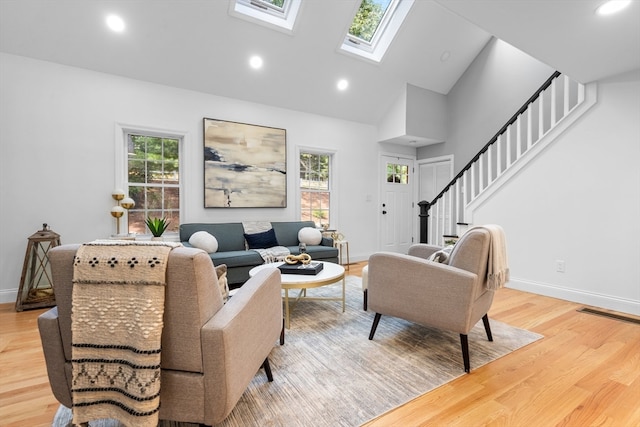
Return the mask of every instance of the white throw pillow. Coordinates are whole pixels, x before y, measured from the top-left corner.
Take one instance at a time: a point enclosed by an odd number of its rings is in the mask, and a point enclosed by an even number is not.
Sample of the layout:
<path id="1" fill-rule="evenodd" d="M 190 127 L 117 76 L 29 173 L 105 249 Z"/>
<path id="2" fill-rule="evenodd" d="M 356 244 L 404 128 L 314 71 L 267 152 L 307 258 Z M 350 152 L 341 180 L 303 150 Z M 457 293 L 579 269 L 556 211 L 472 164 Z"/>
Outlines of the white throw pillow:
<path id="1" fill-rule="evenodd" d="M 319 245 L 322 240 L 322 233 L 317 229 L 310 227 L 305 227 L 299 230 L 298 237 L 299 242 L 304 243 L 308 245 Z"/>
<path id="2" fill-rule="evenodd" d="M 204 250 L 208 253 L 212 253 L 218 251 L 218 242 L 216 238 L 208 232 L 204 231 L 200 231 L 193 233 L 189 239 L 189 243 L 194 247 Z"/>

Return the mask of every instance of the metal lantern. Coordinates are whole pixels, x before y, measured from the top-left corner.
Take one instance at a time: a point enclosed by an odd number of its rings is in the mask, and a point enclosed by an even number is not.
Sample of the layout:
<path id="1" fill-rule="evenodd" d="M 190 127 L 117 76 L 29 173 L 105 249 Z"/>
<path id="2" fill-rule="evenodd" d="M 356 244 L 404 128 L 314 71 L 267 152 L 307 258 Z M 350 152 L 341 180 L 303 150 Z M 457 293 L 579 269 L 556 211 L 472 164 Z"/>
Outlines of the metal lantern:
<path id="1" fill-rule="evenodd" d="M 56 305 L 48 253 L 51 248 L 60 245 L 60 235 L 50 230 L 47 224 L 45 223 L 42 230 L 38 231 L 28 238 L 28 243 L 15 308 L 18 312 L 29 309 L 48 307 Z"/>

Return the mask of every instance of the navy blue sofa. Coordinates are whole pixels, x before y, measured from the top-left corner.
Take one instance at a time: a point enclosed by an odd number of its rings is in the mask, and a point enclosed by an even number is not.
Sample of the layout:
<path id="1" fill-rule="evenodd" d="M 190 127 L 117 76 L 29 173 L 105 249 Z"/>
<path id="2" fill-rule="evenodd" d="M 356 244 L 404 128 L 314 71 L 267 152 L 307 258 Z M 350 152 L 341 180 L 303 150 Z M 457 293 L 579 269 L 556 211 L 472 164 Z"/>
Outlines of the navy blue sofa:
<path id="1" fill-rule="evenodd" d="M 239 287 L 249 279 L 249 272 L 253 267 L 263 264 L 264 260 L 257 251 L 246 249 L 245 231 L 242 223 L 186 223 L 179 226 L 180 241 L 184 246 L 191 247 L 188 241 L 192 234 L 198 231 L 206 231 L 215 237 L 218 242 L 218 251 L 209 254 L 214 265 L 226 264 L 228 285 L 231 289 Z M 291 253 L 295 255 L 299 254 L 298 231 L 304 227 L 315 227 L 314 221 L 290 221 L 288 222 L 271 222 L 278 245 L 287 247 Z M 315 260 L 338 263 L 338 249 L 333 247 L 333 239 L 324 236 L 320 245 L 307 245 L 306 252 Z"/>

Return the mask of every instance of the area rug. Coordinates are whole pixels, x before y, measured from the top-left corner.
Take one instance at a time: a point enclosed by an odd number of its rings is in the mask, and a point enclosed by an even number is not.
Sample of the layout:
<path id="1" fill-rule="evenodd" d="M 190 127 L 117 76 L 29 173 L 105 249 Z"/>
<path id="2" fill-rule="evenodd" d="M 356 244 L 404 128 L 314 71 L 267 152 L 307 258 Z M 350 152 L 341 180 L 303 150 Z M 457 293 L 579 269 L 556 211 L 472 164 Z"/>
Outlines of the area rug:
<path id="1" fill-rule="evenodd" d="M 291 313 L 291 328 L 287 330 L 284 346 L 276 345 L 269 358 L 275 381 L 269 384 L 263 371 L 259 371 L 231 414 L 220 426 L 225 427 L 266 426 L 357 426 L 420 395 L 463 375 L 473 375 L 473 370 L 541 338 L 541 335 L 491 320 L 494 342 L 488 342 L 481 321 L 469 334 L 471 374 L 464 374 L 459 334 L 424 327 L 383 315 L 373 341 L 367 339 L 375 313 L 362 311 L 362 294 L 360 277 L 347 276 L 347 311 L 342 313 L 340 302 L 316 301 L 300 301 Z M 71 419 L 71 410 L 61 406 L 53 422 L 53 427 L 66 427 Z M 307 291 L 309 296 L 340 295 L 341 285 L 332 285 Z M 90 427 L 123 427 L 116 420 L 102 420 L 90 423 Z M 160 427 L 192 427 L 196 424 L 161 421 Z"/>

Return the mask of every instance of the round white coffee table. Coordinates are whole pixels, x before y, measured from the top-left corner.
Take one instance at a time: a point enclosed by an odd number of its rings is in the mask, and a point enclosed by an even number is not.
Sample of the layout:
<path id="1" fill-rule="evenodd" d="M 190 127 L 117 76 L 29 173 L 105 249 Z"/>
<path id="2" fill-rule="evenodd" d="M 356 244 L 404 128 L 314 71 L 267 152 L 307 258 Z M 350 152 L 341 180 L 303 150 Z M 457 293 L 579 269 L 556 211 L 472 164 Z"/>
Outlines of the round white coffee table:
<path id="1" fill-rule="evenodd" d="M 317 261 L 323 263 L 323 268 L 317 275 L 289 274 L 281 274 L 281 284 L 282 288 L 285 292 L 284 300 L 285 312 L 285 328 L 290 329 L 290 316 L 289 293 L 289 289 L 300 289 L 300 292 L 293 303 L 292 310 L 300 299 L 313 300 L 342 301 L 342 311 L 345 312 L 345 270 L 343 266 L 331 262 Z M 309 297 L 305 294 L 307 289 L 329 285 L 337 282 L 342 280 L 342 293 L 341 297 Z M 251 278 L 260 271 L 267 268 L 277 268 L 282 262 L 265 264 L 255 267 L 248 272 Z"/>

